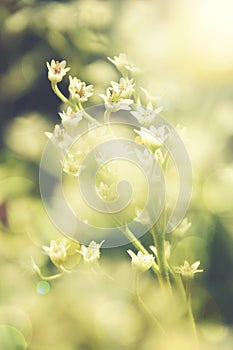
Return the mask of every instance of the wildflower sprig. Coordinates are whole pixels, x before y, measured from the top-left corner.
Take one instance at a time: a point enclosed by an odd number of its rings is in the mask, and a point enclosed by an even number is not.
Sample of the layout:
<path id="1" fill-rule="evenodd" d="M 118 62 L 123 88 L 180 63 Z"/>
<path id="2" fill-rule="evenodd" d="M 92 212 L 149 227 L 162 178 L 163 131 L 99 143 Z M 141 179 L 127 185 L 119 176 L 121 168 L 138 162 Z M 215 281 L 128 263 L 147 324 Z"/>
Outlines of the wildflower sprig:
<path id="1" fill-rule="evenodd" d="M 150 174 L 155 175 L 154 169 L 158 163 L 165 174 L 168 167 L 169 152 L 167 146 L 172 140 L 172 132 L 168 123 L 161 124 L 158 116 L 163 107 L 157 105 L 155 97 L 145 88 L 138 86 L 137 76 L 142 71 L 132 63 L 126 54 L 121 54 L 108 59 L 115 67 L 120 74 L 119 80 L 110 82 L 104 93 L 98 94 L 104 104 L 105 110 L 102 124 L 86 112 L 83 106 L 94 95 L 94 86 L 83 81 L 78 77 L 70 75 L 66 96 L 61 92 L 58 86 L 70 69 L 66 64 L 65 60 L 47 62 L 48 78 L 51 82 L 52 89 L 66 106 L 59 114 L 61 121 L 61 125 L 55 125 L 53 133 L 47 131 L 46 135 L 62 152 L 63 158 L 61 162 L 63 171 L 67 174 L 79 178 L 82 170 L 82 163 L 89 153 L 100 141 L 108 140 L 108 133 L 115 137 L 110 121 L 115 116 L 117 111 L 129 111 L 130 115 L 135 121 L 135 127 L 132 131 L 132 140 L 135 147 L 135 154 L 150 171 Z M 172 260 L 174 237 L 178 239 L 188 230 L 192 224 L 185 218 L 168 239 L 166 231 L 168 209 L 166 203 L 157 221 L 148 232 L 153 240 L 153 244 L 148 247 L 144 246 L 125 222 L 124 217 L 121 222 L 117 216 L 110 216 L 124 234 L 134 245 L 135 250 L 126 250 L 131 259 L 132 272 L 135 286 L 134 296 L 136 301 L 157 327 L 164 331 L 160 324 L 146 307 L 138 293 L 136 286 L 139 278 L 143 278 L 145 272 L 151 270 L 156 276 L 159 284 L 163 289 L 169 291 L 168 295 L 173 296 L 173 289 L 178 288 L 186 300 L 188 314 L 195 330 L 195 324 L 191 304 L 190 282 L 197 273 L 204 271 L 199 268 L 200 260 L 191 264 L 186 260 L 182 266 L 172 266 Z M 51 241 L 49 246 L 44 246 L 43 250 L 49 257 L 53 265 L 57 268 L 59 273 L 53 276 L 45 277 L 37 265 L 33 263 L 34 269 L 41 278 L 56 278 L 65 272 L 70 272 L 78 263 L 80 259 L 93 268 L 99 267 L 100 253 L 104 241 L 99 243 L 92 241 L 87 245 L 81 245 L 66 238 Z M 108 170 L 102 168 L 96 178 L 95 192 L 99 200 L 104 200 L 108 204 L 118 200 L 118 195 L 116 183 L 119 179 L 117 172 L 112 170 L 115 166 L 111 165 Z M 88 120 L 88 137 L 81 140 L 78 147 L 72 147 L 73 143 L 82 134 L 80 125 L 84 119 Z M 148 226 L 151 220 L 152 209 L 148 207 L 147 212 L 142 215 L 133 220 L 143 226 Z M 132 206 L 136 214 L 141 211 L 141 204 Z M 102 165 L 105 161 L 97 154 L 95 160 Z M 91 132 L 97 124 L 105 128 Z M 138 145 L 144 145 L 144 152 L 140 151 Z"/>

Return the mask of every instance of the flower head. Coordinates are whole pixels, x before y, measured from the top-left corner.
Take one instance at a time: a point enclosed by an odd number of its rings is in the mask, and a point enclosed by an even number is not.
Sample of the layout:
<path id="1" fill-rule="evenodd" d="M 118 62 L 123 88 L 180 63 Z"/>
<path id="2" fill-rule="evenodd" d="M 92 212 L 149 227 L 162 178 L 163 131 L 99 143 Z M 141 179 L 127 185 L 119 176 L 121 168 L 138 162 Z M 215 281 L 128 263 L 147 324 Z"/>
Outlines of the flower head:
<path id="1" fill-rule="evenodd" d="M 45 246 L 42 247 L 43 251 L 49 256 L 53 264 L 58 268 L 66 272 L 68 272 L 78 264 L 80 260 L 80 254 L 77 254 L 77 249 L 81 248 L 78 242 L 69 238 L 60 238 L 56 240 L 57 241 L 52 240 L 49 247 Z M 37 267 L 37 272 L 39 272 L 38 269 Z M 36 266 L 33 267 L 36 268 Z"/>
<path id="2" fill-rule="evenodd" d="M 142 126 L 147 128 L 151 126 L 153 123 L 156 116 L 162 111 L 162 107 L 161 107 L 154 110 L 150 102 L 147 107 L 148 108 L 145 108 L 141 106 L 136 106 L 136 111 L 132 111 L 130 112 L 138 121 Z"/>
<path id="3" fill-rule="evenodd" d="M 63 111 L 60 113 L 58 113 L 62 120 L 62 121 L 66 121 L 67 119 L 74 118 L 76 114 L 76 111 L 75 113 L 69 105 L 67 109 L 65 113 L 65 111 Z"/>
<path id="4" fill-rule="evenodd" d="M 175 272 L 178 273 L 180 273 L 184 279 L 185 281 L 193 279 L 195 274 L 198 273 L 203 272 L 203 270 L 202 269 L 198 269 L 199 265 L 200 265 L 200 261 L 197 261 L 190 265 L 189 262 L 185 260 L 183 265 L 180 266 L 175 268 Z"/>
<path id="5" fill-rule="evenodd" d="M 66 61 L 64 60 L 60 62 L 53 59 L 49 65 L 49 62 L 46 63 L 48 70 L 48 78 L 51 82 L 55 82 L 56 83 L 60 82 L 66 74 L 70 69 L 70 67 L 65 68 L 66 64 Z"/>
<path id="6" fill-rule="evenodd" d="M 111 95 L 115 95 L 115 98 L 130 98 L 134 90 L 135 83 L 133 83 L 133 79 L 129 79 L 121 77 L 119 83 L 112 81 L 111 80 L 111 85 L 113 89 L 113 94 Z"/>
<path id="7" fill-rule="evenodd" d="M 100 257 L 100 248 L 104 242 L 103 240 L 100 244 L 99 242 L 99 244 L 94 241 L 91 241 L 88 247 L 81 245 L 81 249 L 76 251 L 78 252 L 82 255 L 85 263 L 97 263 Z"/>
<path id="8" fill-rule="evenodd" d="M 97 189 L 98 193 L 104 200 L 108 201 L 112 201 L 116 200 L 117 196 L 117 193 L 116 193 L 114 184 L 110 185 L 110 186 L 102 181 L 101 181 Z"/>
<path id="9" fill-rule="evenodd" d="M 164 250 L 166 259 L 169 259 L 171 252 L 171 245 L 169 241 L 165 241 L 164 244 Z M 150 246 L 151 251 L 153 252 L 156 257 L 157 255 L 157 250 L 155 246 Z"/>
<path id="10" fill-rule="evenodd" d="M 166 132 L 167 127 L 164 125 L 157 128 L 156 128 L 152 125 L 149 129 L 142 127 L 141 126 L 140 131 L 136 130 L 134 130 L 138 135 L 140 135 L 135 138 L 136 143 L 143 144 L 146 146 L 153 152 L 157 149 L 162 146 L 164 142 L 168 137 L 169 134 L 167 133 Z"/>
<path id="11" fill-rule="evenodd" d="M 106 109 L 110 110 L 111 112 L 115 112 L 119 110 L 131 110 L 130 106 L 133 102 L 133 100 L 128 98 L 132 95 L 133 91 L 134 84 L 132 79 L 130 80 L 122 78 L 121 78 L 119 83 L 113 82 L 112 80 L 111 84 L 112 86 L 107 88 L 106 93 L 106 95 L 102 94 L 98 94 L 104 101 Z"/>
<path id="12" fill-rule="evenodd" d="M 67 152 L 65 157 L 62 163 L 63 171 L 68 174 L 75 176 L 79 176 L 82 166 L 81 164 L 83 160 L 85 157 L 86 153 L 82 151 L 76 151 L 76 153 Z"/>
<path id="13" fill-rule="evenodd" d="M 60 148 L 65 150 L 69 148 L 69 147 L 73 141 L 73 138 L 67 134 L 64 128 L 59 125 L 55 125 L 54 131 L 53 133 L 47 132 L 45 132 L 45 135 L 54 143 Z"/>
<path id="14" fill-rule="evenodd" d="M 115 66 L 121 73 L 125 71 L 125 66 L 129 65 L 130 63 L 128 58 L 126 54 L 120 53 L 119 56 L 114 56 L 114 58 L 107 57 L 108 60 L 115 65 Z"/>
<path id="15" fill-rule="evenodd" d="M 58 267 L 59 268 L 61 268 L 64 261 L 65 261 L 67 254 L 67 250 L 69 249 L 69 245 L 67 245 L 67 240 L 64 238 L 57 242 L 53 240 L 51 242 L 49 247 L 45 246 L 42 247 L 42 248 L 47 255 L 49 255 L 50 258 L 54 265 Z"/>
<path id="16" fill-rule="evenodd" d="M 131 256 L 132 260 L 132 265 L 134 269 L 140 272 L 144 272 L 150 269 L 154 261 L 154 258 L 152 254 L 147 254 L 149 255 L 144 254 L 140 251 L 136 254 L 131 250 L 127 250 L 128 254 Z"/>
<path id="17" fill-rule="evenodd" d="M 94 88 L 93 90 L 93 85 L 90 85 L 86 86 L 86 83 L 75 77 L 73 79 L 70 75 L 69 78 L 70 82 L 69 86 L 69 90 L 71 97 L 73 100 L 74 101 L 80 103 L 87 101 L 89 97 L 91 97 L 93 94 Z"/>
<path id="18" fill-rule="evenodd" d="M 185 217 L 179 225 L 178 225 L 174 231 L 174 235 L 177 237 L 182 237 L 188 230 L 191 226 L 191 222 L 189 222 L 187 216 L 186 219 Z"/>

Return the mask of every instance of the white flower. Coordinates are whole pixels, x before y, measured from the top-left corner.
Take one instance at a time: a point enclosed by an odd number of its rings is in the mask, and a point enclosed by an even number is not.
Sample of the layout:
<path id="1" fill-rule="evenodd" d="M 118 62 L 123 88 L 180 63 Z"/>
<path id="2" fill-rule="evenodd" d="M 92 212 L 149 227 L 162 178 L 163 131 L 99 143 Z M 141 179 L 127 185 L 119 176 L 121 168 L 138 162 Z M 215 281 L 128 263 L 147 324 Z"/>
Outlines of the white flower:
<path id="1" fill-rule="evenodd" d="M 152 254 L 145 255 L 140 251 L 136 254 L 131 250 L 127 250 L 127 253 L 131 256 L 132 260 L 132 264 L 133 268 L 141 272 L 143 272 L 150 269 L 154 261 L 154 258 Z"/>
<path id="2" fill-rule="evenodd" d="M 163 145 L 164 141 L 168 138 L 169 134 L 164 131 L 168 129 L 167 126 L 164 125 L 160 127 L 156 128 L 152 125 L 149 129 L 142 127 L 141 126 L 140 131 L 136 130 L 134 130 L 138 135 L 140 135 L 135 138 L 136 143 L 143 144 L 153 151 L 154 151 Z"/>
<path id="3" fill-rule="evenodd" d="M 93 85 L 90 85 L 86 86 L 86 83 L 75 77 L 73 79 L 70 75 L 69 77 L 70 82 L 69 87 L 69 91 L 72 99 L 76 102 L 81 103 L 87 101 L 89 97 L 91 97 L 93 94 L 94 88 L 93 90 Z"/>
<path id="4" fill-rule="evenodd" d="M 83 112 L 82 110 L 78 112 L 77 113 L 73 111 L 71 107 L 68 107 L 66 112 L 59 113 L 59 117 L 60 116 L 62 120 L 62 124 L 68 134 L 73 137 L 77 137 L 78 136 L 78 132 L 79 122 L 82 120 L 83 116 Z"/>
<path id="5" fill-rule="evenodd" d="M 91 241 L 88 247 L 81 245 L 81 249 L 76 251 L 78 252 L 82 255 L 85 263 L 95 263 L 99 260 L 100 256 L 100 249 L 102 245 L 104 242 L 104 240 L 100 243 L 99 244 L 94 241 Z"/>
<path id="6" fill-rule="evenodd" d="M 66 258 L 67 254 L 67 250 L 69 249 L 70 245 L 67 245 L 67 241 L 64 237 L 64 239 L 61 239 L 58 243 L 53 240 L 51 242 L 49 247 L 45 246 L 42 247 L 42 248 L 47 255 L 49 255 L 50 258 L 54 265 L 60 268 L 62 268 L 62 265 Z"/>
<path id="7" fill-rule="evenodd" d="M 116 193 L 114 184 L 113 184 L 110 186 L 102 181 L 101 181 L 97 189 L 97 190 L 99 194 L 103 199 L 107 201 L 111 201 L 116 200 L 117 196 L 117 193 Z"/>
<path id="8" fill-rule="evenodd" d="M 76 111 L 75 113 L 69 105 L 66 112 L 64 111 L 63 111 L 60 113 L 58 113 L 62 120 L 62 122 L 68 120 L 66 119 L 74 118 L 76 114 Z"/>
<path id="9" fill-rule="evenodd" d="M 67 152 L 62 164 L 63 168 L 63 171 L 71 175 L 75 176 L 79 176 L 82 166 L 81 164 L 83 160 L 85 157 L 86 153 L 81 151 L 78 151 L 74 154 Z"/>
<path id="10" fill-rule="evenodd" d="M 53 82 L 57 83 L 61 81 L 66 74 L 70 69 L 70 67 L 65 68 L 66 64 L 66 61 L 64 60 L 60 62 L 53 59 L 50 64 L 47 61 L 46 63 L 48 70 L 48 79 L 52 82 Z"/>
<path id="11" fill-rule="evenodd" d="M 129 71 L 131 72 L 132 76 L 138 75 L 138 74 L 142 73 L 142 69 L 134 65 L 130 64 L 131 65 L 126 65 L 125 68 Z"/>
<path id="12" fill-rule="evenodd" d="M 119 56 L 114 56 L 114 58 L 113 59 L 109 57 L 107 57 L 108 60 L 115 65 L 115 66 L 120 72 L 124 72 L 125 71 L 125 67 L 130 64 L 129 60 L 126 54 L 120 53 Z"/>
<path id="13" fill-rule="evenodd" d="M 72 142 L 73 142 L 73 138 L 66 133 L 65 129 L 58 125 L 55 125 L 54 131 L 53 133 L 47 132 L 45 132 L 45 135 L 54 143 L 60 148 L 64 150 L 68 149 Z"/>
<path id="14" fill-rule="evenodd" d="M 175 230 L 174 232 L 176 236 L 183 236 L 183 234 L 185 234 L 191 226 L 191 222 L 189 222 L 187 218 L 184 218 L 182 221 Z"/>
<path id="15" fill-rule="evenodd" d="M 146 127 L 150 127 L 153 123 L 156 116 L 161 112 L 163 108 L 161 107 L 154 110 L 153 109 L 152 105 L 149 103 L 147 107 L 148 108 L 145 108 L 141 106 L 136 106 L 136 111 L 132 111 L 130 112 L 138 121 L 142 126 Z"/>
<path id="16" fill-rule="evenodd" d="M 121 96 L 122 92 L 120 91 L 115 91 L 113 87 L 109 87 L 106 91 L 106 95 L 102 94 L 99 94 L 100 97 L 104 100 L 105 106 L 106 109 L 112 112 L 116 112 L 120 110 L 129 110 L 131 109 L 130 106 L 133 102 L 133 100 L 129 99 L 122 98 Z"/>
<path id="17" fill-rule="evenodd" d="M 171 245 L 169 241 L 165 241 L 164 244 L 165 257 L 168 259 L 169 259 L 171 252 Z M 156 257 L 157 255 L 157 250 L 155 246 L 150 246 L 150 248 L 154 254 Z"/>
<path id="18" fill-rule="evenodd" d="M 111 82 L 111 83 L 113 90 L 112 97 L 113 99 L 113 95 L 117 96 L 117 98 L 130 98 L 134 91 L 134 89 L 135 83 L 133 83 L 133 79 L 126 79 L 122 77 L 121 77 L 119 83 L 112 81 Z"/>
<path id="19" fill-rule="evenodd" d="M 203 272 L 203 270 L 202 269 L 198 269 L 199 265 L 200 265 L 200 261 L 198 261 L 194 262 L 191 266 L 185 259 L 184 265 L 179 267 L 176 267 L 175 270 L 176 273 L 180 273 L 184 279 L 184 280 L 188 280 L 193 279 L 195 274 L 198 273 Z"/>

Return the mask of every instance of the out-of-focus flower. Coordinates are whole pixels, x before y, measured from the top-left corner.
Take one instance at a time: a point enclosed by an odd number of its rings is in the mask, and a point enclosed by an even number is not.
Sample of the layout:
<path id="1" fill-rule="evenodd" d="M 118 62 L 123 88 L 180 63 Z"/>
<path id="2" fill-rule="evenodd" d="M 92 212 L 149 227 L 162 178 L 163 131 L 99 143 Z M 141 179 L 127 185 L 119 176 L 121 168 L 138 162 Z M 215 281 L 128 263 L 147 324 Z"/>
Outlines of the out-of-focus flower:
<path id="1" fill-rule="evenodd" d="M 52 240 L 49 247 L 45 246 L 42 247 L 43 251 L 49 256 L 53 264 L 58 268 L 63 271 L 68 272 L 76 266 L 77 266 L 80 261 L 81 255 L 76 251 L 80 248 L 80 244 L 77 241 L 67 237 L 67 238 L 63 237 L 56 240 L 56 241 Z M 34 262 L 33 266 L 35 271 L 41 276 L 42 275 L 40 270 Z M 54 276 L 46 277 L 46 279 L 53 279 L 58 277 L 59 275 Z"/>
<path id="2" fill-rule="evenodd" d="M 117 193 L 116 193 L 114 184 L 110 185 L 110 186 L 102 181 L 101 181 L 97 189 L 97 190 L 99 194 L 104 200 L 108 201 L 112 201 L 116 199 L 117 197 Z"/>
<path id="3" fill-rule="evenodd" d="M 191 226 L 191 222 L 188 221 L 187 217 L 183 219 L 181 223 L 177 226 L 173 233 L 173 235 L 178 236 L 176 237 L 180 237 L 184 235 L 188 230 Z"/>
<path id="4" fill-rule="evenodd" d="M 108 60 L 115 65 L 115 66 L 122 74 L 125 70 L 125 67 L 130 64 L 128 57 L 126 54 L 120 53 L 119 56 L 114 56 L 114 58 L 107 57 Z"/>
<path id="5" fill-rule="evenodd" d="M 169 133 L 165 131 L 168 129 L 167 126 L 164 125 L 160 127 L 156 128 L 152 125 L 149 129 L 142 127 L 141 126 L 140 131 L 138 130 L 134 130 L 138 135 L 140 135 L 135 138 L 136 143 L 143 144 L 146 146 L 153 152 L 157 149 L 163 145 L 164 141 L 168 138 L 169 134 Z"/>
<path id="6" fill-rule="evenodd" d="M 53 59 L 49 65 L 49 62 L 46 63 L 48 70 L 48 78 L 51 82 L 55 82 L 56 83 L 60 82 L 66 74 L 70 69 L 70 67 L 65 68 L 66 64 L 66 61 L 64 60 L 60 62 Z"/>
<path id="7" fill-rule="evenodd" d="M 168 259 L 169 259 L 171 252 L 171 245 L 169 241 L 165 241 L 164 244 L 165 257 Z M 155 246 L 151 245 L 150 248 L 154 254 L 156 257 L 157 255 L 157 250 Z"/>
<path id="8" fill-rule="evenodd" d="M 86 153 L 81 151 L 76 151 L 75 153 L 67 152 L 65 157 L 62 163 L 63 169 L 63 171 L 71 175 L 75 176 L 79 176 L 82 165 L 81 166 L 82 161 L 85 157 Z"/>
<path id="9" fill-rule="evenodd" d="M 138 105 L 135 107 L 136 111 L 132 111 L 130 112 L 138 121 L 142 126 L 146 127 L 146 128 L 151 126 L 153 123 L 156 116 L 162 111 L 163 107 L 160 107 L 154 110 L 151 103 L 149 103 L 146 108 L 143 107 Z"/>
<path id="10" fill-rule="evenodd" d="M 135 76 L 141 73 L 142 73 L 142 69 L 136 66 L 131 64 L 132 65 L 126 65 L 125 68 L 129 71 L 131 72 L 132 76 Z"/>
<path id="11" fill-rule="evenodd" d="M 69 84 L 69 90 L 72 100 L 78 103 L 80 103 L 84 102 L 88 100 L 88 98 L 92 96 L 94 91 L 93 86 L 94 85 L 90 85 L 86 86 L 86 83 L 81 81 L 81 80 L 76 77 L 72 78 L 73 77 L 69 76 L 70 83 Z"/>
<path id="12" fill-rule="evenodd" d="M 140 272 L 144 272 L 150 269 L 154 261 L 154 258 L 152 254 L 145 255 L 140 251 L 136 254 L 131 250 L 130 249 L 126 251 L 130 256 L 132 260 L 132 267 L 136 270 Z"/>
<path id="13" fill-rule="evenodd" d="M 193 279 L 195 274 L 198 273 L 203 272 L 203 270 L 202 269 L 198 269 L 199 265 L 200 265 L 200 261 L 195 261 L 191 266 L 188 261 L 185 260 L 183 265 L 180 266 L 175 268 L 175 272 L 178 273 L 180 273 L 182 275 L 183 279 L 187 281 Z"/>
<path id="14" fill-rule="evenodd" d="M 88 247 L 84 246 L 86 245 L 81 245 L 81 249 L 76 251 L 78 252 L 82 255 L 85 263 L 91 263 L 91 264 L 95 263 L 99 260 L 100 256 L 100 249 L 103 243 L 104 243 L 104 239 L 101 243 L 96 243 L 95 241 L 91 241 Z"/>
<path id="15" fill-rule="evenodd" d="M 45 246 L 41 247 L 44 251 L 50 258 L 54 265 L 58 267 L 58 268 L 62 268 L 64 266 L 62 266 L 65 260 L 67 255 L 67 251 L 69 248 L 69 244 L 67 244 L 67 240 L 65 237 L 58 242 L 52 240 L 49 247 Z"/>
<path id="16" fill-rule="evenodd" d="M 47 132 L 45 132 L 45 135 L 54 143 L 60 148 L 64 150 L 68 149 L 72 142 L 74 141 L 72 137 L 67 134 L 64 128 L 58 125 L 55 125 L 54 131 L 53 133 Z"/>

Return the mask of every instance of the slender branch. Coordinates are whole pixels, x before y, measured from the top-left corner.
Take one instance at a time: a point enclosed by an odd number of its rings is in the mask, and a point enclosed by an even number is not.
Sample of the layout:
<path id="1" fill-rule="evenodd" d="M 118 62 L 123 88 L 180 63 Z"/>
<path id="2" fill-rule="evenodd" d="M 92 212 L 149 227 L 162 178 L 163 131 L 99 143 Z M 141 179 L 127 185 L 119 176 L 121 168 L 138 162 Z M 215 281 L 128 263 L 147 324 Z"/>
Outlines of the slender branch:
<path id="1" fill-rule="evenodd" d="M 190 282 L 188 281 L 186 281 L 186 299 L 187 309 L 190 320 L 191 325 L 193 330 L 194 335 L 196 344 L 196 349 L 198 350 L 199 348 L 199 343 L 197 333 L 196 325 L 192 309 L 191 299 Z"/>
<path id="2" fill-rule="evenodd" d="M 135 271 L 134 270 L 132 287 L 133 289 L 133 296 L 136 303 L 140 308 L 143 312 L 146 317 L 150 319 L 156 328 L 160 330 L 161 333 L 165 334 L 165 330 L 164 329 L 160 323 L 150 310 L 147 307 L 142 299 L 139 294 L 138 287 L 139 277 L 139 273 Z"/>

